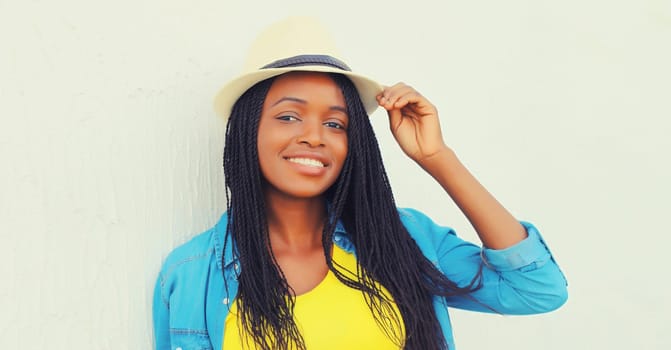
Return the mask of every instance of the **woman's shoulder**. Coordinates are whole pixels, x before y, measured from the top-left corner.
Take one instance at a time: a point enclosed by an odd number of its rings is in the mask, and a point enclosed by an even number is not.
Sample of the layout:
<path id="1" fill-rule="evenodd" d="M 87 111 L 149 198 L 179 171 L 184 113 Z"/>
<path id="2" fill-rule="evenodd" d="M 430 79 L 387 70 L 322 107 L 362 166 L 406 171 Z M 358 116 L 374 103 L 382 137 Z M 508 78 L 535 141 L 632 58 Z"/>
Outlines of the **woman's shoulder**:
<path id="1" fill-rule="evenodd" d="M 204 264 L 208 264 L 211 260 L 212 255 L 216 254 L 216 239 L 217 231 L 214 227 L 204 232 L 198 234 L 186 242 L 181 244 L 171 251 L 165 259 L 161 268 L 161 274 L 165 279 L 176 272 L 184 269 L 189 266 Z"/>
<path id="2" fill-rule="evenodd" d="M 163 263 L 162 273 L 178 266 L 192 261 L 196 261 L 209 258 L 211 256 L 221 252 L 223 245 L 223 240 L 227 222 L 227 213 L 224 213 L 216 224 L 211 228 L 192 237 L 192 238 L 173 249 L 168 255 Z"/>
<path id="3" fill-rule="evenodd" d="M 450 227 L 440 225 L 433 221 L 434 220 L 424 213 L 414 208 L 397 208 L 399 215 L 401 221 L 410 235 L 420 246 L 429 244 L 436 246 L 440 244 L 445 239 L 449 237 L 455 237 L 456 235 L 455 231 Z"/>
<path id="4" fill-rule="evenodd" d="M 446 233 L 454 234 L 453 229 L 447 226 L 440 225 L 433 221 L 433 219 L 421 211 L 414 208 L 400 207 L 397 210 L 402 223 L 410 230 L 413 229 L 417 229 L 423 232 L 427 230 L 436 231 Z M 409 232 L 412 234 L 415 232 Z"/>
<path id="5" fill-rule="evenodd" d="M 404 207 L 398 207 L 397 210 L 402 221 L 405 223 L 425 224 L 428 222 L 433 223 L 432 219 L 424 213 L 419 210 L 414 208 Z"/>

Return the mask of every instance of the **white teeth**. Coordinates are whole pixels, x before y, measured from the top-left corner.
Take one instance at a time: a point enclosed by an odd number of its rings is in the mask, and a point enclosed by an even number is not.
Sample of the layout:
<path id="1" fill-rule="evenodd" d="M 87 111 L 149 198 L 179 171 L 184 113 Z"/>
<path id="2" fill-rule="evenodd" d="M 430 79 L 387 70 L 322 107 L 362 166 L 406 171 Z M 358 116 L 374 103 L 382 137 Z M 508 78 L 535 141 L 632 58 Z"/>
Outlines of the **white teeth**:
<path id="1" fill-rule="evenodd" d="M 320 167 L 324 167 L 324 164 L 318 160 L 309 158 L 287 158 L 288 161 L 308 166 Z"/>

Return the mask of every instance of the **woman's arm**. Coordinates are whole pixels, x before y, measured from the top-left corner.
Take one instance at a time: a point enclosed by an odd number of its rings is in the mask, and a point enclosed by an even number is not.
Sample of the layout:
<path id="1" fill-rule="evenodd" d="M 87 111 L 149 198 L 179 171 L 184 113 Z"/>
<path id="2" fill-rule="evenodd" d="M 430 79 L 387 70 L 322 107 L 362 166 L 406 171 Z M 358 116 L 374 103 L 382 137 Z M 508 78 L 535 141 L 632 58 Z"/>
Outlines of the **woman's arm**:
<path id="1" fill-rule="evenodd" d="M 524 228 L 475 178 L 459 160 L 453 151 L 445 143 L 443 139 L 436 107 L 410 86 L 400 83 L 390 87 L 386 87 L 377 97 L 379 105 L 387 110 L 390 120 L 390 126 L 392 133 L 404 152 L 440 183 L 443 188 L 454 201 L 469 220 L 485 246 L 492 249 L 505 249 L 525 239 L 527 234 Z"/>

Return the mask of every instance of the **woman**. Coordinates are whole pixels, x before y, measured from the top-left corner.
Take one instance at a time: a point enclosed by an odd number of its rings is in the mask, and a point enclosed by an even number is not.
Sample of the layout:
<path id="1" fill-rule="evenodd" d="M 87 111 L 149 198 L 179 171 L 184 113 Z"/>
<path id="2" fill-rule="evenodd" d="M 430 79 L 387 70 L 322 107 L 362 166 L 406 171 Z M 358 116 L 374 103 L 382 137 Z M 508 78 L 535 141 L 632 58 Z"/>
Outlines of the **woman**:
<path id="1" fill-rule="evenodd" d="M 400 349 L 455 349 L 446 306 L 508 314 L 526 314 L 552 311 L 566 300 L 566 281 L 533 225 L 517 221 L 472 176 L 442 139 L 436 107 L 414 89 L 402 83 L 383 88 L 368 78 L 355 74 L 335 56 L 320 26 L 309 20 L 296 17 L 270 27 L 251 50 L 249 71 L 227 85 L 217 98 L 217 109 L 228 118 L 224 162 L 229 209 L 216 226 L 173 251 L 164 264 L 155 291 L 154 316 L 157 349 Z M 379 105 L 388 112 L 391 131 L 403 151 L 435 179 L 469 219 L 486 249 L 460 240 L 450 228 L 440 227 L 415 209 L 397 209 L 368 116 Z"/>

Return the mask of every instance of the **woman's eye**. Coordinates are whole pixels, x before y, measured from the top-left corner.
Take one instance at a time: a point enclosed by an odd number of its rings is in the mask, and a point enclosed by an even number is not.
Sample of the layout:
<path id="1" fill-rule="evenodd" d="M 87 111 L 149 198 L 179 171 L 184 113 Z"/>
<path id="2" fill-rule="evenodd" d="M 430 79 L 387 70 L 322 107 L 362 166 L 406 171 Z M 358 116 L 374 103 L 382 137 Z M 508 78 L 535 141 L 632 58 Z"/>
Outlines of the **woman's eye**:
<path id="1" fill-rule="evenodd" d="M 345 126 L 340 123 L 336 122 L 327 122 L 323 124 L 330 128 L 342 129 L 343 131 L 345 128 Z"/>
<path id="2" fill-rule="evenodd" d="M 289 121 L 295 121 L 299 119 L 294 116 L 288 115 L 284 115 L 277 117 L 278 120 Z"/>

